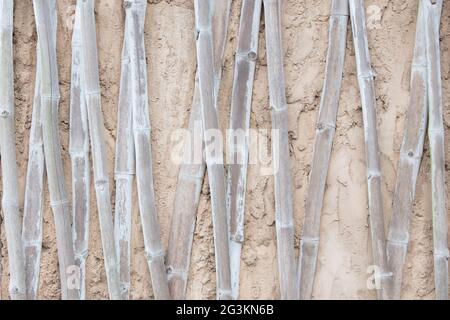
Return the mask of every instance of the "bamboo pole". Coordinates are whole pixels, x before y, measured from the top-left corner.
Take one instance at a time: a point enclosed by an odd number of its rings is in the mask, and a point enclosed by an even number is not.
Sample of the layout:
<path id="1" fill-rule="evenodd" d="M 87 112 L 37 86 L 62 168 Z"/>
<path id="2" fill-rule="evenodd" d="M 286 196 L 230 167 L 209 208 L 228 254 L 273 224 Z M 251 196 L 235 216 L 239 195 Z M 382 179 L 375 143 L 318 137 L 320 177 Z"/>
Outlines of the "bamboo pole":
<path id="1" fill-rule="evenodd" d="M 86 296 L 86 290 L 85 286 L 86 278 L 86 261 L 88 253 L 89 229 L 90 175 L 89 146 L 88 118 L 87 117 L 86 102 L 84 94 L 82 71 L 81 25 L 80 6 L 77 4 L 72 43 L 72 64 L 71 87 L 70 112 L 70 153 L 72 169 L 72 190 L 73 238 L 74 244 L 75 260 L 80 272 L 80 298 L 84 300 Z"/>
<path id="2" fill-rule="evenodd" d="M 449 258 L 447 231 L 448 227 L 446 214 L 445 199 L 445 147 L 443 117 L 442 84 L 440 58 L 440 40 L 439 36 L 440 24 L 440 19 L 442 11 L 443 0 L 423 0 L 422 4 L 424 8 L 426 23 L 425 36 L 426 34 L 426 45 L 428 70 L 427 74 L 429 117 L 428 133 L 430 144 L 432 184 L 433 235 L 434 249 L 434 264 L 436 299 L 441 300 L 447 300 L 449 295 L 448 286 L 449 282 L 448 277 L 448 256 Z"/>
<path id="3" fill-rule="evenodd" d="M 180 168 L 170 231 L 167 259 L 169 286 L 172 297 L 177 300 L 186 298 L 187 281 L 198 205 L 206 168 L 205 162 L 203 158 L 203 147 L 202 110 L 201 106 L 198 79 L 197 74 L 195 84 L 191 115 L 188 129 L 190 140 L 186 145 L 183 154 L 183 161 Z M 226 42 L 231 2 L 230 0 L 216 1 L 213 10 L 213 29 L 215 66 L 214 71 L 215 77 L 216 107 L 220 84 L 222 69 L 223 54 Z"/>
<path id="4" fill-rule="evenodd" d="M 230 257 L 232 292 L 233 299 L 238 299 L 239 295 L 240 267 L 241 251 L 244 239 L 245 202 L 249 148 L 249 140 L 250 118 L 252 102 L 253 85 L 257 60 L 262 0 L 245 0 L 242 5 L 235 66 L 230 119 L 230 134 L 228 138 L 228 151 L 232 160 L 229 166 L 227 184 L 228 205 L 230 224 Z M 234 141 L 235 135 L 246 134 L 245 140 Z"/>
<path id="5" fill-rule="evenodd" d="M 115 172 L 116 193 L 115 198 L 115 236 L 120 278 L 121 295 L 124 300 L 129 299 L 130 279 L 131 224 L 132 216 L 132 194 L 135 171 L 135 154 L 132 127 L 131 83 L 129 45 L 129 23 L 125 23 L 125 34 L 122 55 L 120 88 L 119 99 L 117 132 L 116 149 Z M 124 1 L 124 8 L 128 6 L 129 1 Z"/>
<path id="6" fill-rule="evenodd" d="M 59 98 L 59 86 L 57 62 L 56 57 L 56 48 L 54 40 L 56 29 L 52 22 L 57 20 L 51 16 L 56 15 L 56 1 L 52 0 L 34 0 L 34 5 L 40 57 L 41 65 L 41 87 L 42 127 L 44 146 L 45 161 L 49 188 L 51 205 L 54 213 L 60 270 L 61 286 L 62 299 L 78 299 L 79 295 L 78 290 L 68 287 L 68 277 L 71 267 L 75 265 L 71 228 L 69 204 L 65 187 L 61 153 L 61 148 L 59 136 L 58 114 Z"/>
<path id="7" fill-rule="evenodd" d="M 216 150 L 214 140 L 219 138 L 216 136 L 211 136 L 219 130 L 219 124 L 216 106 L 214 72 L 214 61 L 213 44 L 212 25 L 213 1 L 195 0 L 195 11 L 197 34 L 197 56 L 199 83 L 200 100 L 202 105 L 202 114 L 204 133 L 206 157 L 206 163 L 208 171 L 209 182 L 211 193 L 211 198 L 213 221 L 216 265 L 217 297 L 219 300 L 226 299 L 231 299 L 231 287 L 230 270 L 228 228 L 227 213 L 226 206 L 225 175 L 223 163 L 223 150 Z"/>
<path id="8" fill-rule="evenodd" d="M 94 8 L 94 0 L 78 0 L 81 10 L 81 27 L 83 74 L 87 112 L 92 152 L 94 180 L 100 224 L 102 241 L 107 279 L 110 298 L 116 300 L 121 298 L 120 289 L 120 280 L 117 255 L 115 246 L 113 220 L 110 198 L 110 191 L 106 157 L 106 146 L 104 136 L 104 124 L 101 106 L 101 101 L 98 62 L 96 32 Z"/>
<path id="9" fill-rule="evenodd" d="M 2 207 L 4 215 L 5 228 L 9 261 L 10 282 L 9 287 L 9 292 L 11 300 L 21 300 L 26 299 L 25 266 L 24 255 L 21 235 L 22 225 L 19 209 L 17 165 L 15 151 L 14 104 L 13 35 L 13 24 L 14 4 L 13 0 L 1 0 L 0 3 L 0 138 L 1 164 L 3 179 L 3 190 Z"/>
<path id="10" fill-rule="evenodd" d="M 367 181 L 368 185 L 369 218 L 371 231 L 373 262 L 379 271 L 376 275 L 381 285 L 377 289 L 378 299 L 389 299 L 389 283 L 392 278 L 392 273 L 388 272 L 386 252 L 386 242 L 384 226 L 383 204 L 381 190 L 381 175 L 377 129 L 376 103 L 374 79 L 374 74 L 371 66 L 366 27 L 364 0 L 349 0 L 351 17 L 357 69 L 362 105 L 363 114 L 366 152 Z"/>
<path id="11" fill-rule="evenodd" d="M 270 102 L 272 113 L 272 148 L 274 168 L 276 216 L 277 242 L 279 277 L 281 298 L 290 300 L 298 298 L 297 274 L 295 265 L 293 209 L 292 196 L 292 182 L 290 170 L 288 130 L 288 117 L 286 97 L 283 60 L 284 60 L 281 25 L 282 9 L 281 0 L 263 0 L 266 26 L 266 43 Z"/>
<path id="12" fill-rule="evenodd" d="M 319 245 L 321 213 L 323 206 L 323 202 L 335 130 L 345 58 L 347 32 L 349 16 L 349 7 L 348 0 L 333 0 L 331 4 L 331 13 L 329 23 L 329 41 L 324 84 L 316 131 L 316 139 L 311 173 L 309 179 L 310 183 L 306 200 L 305 218 L 300 246 L 299 274 L 300 282 L 300 299 L 305 300 L 311 299 L 312 295 Z"/>
<path id="13" fill-rule="evenodd" d="M 394 195 L 393 210 L 387 242 L 387 254 L 389 269 L 393 272 L 392 289 L 392 294 L 391 298 L 397 300 L 401 298 L 402 278 L 404 264 L 406 256 L 409 239 L 409 233 L 411 214 L 413 209 L 416 185 L 423 153 L 423 148 L 427 125 L 428 108 L 427 93 L 427 59 L 426 54 L 425 23 L 423 6 L 419 5 L 417 20 L 415 46 L 411 70 L 410 97 L 405 128 L 403 141 L 400 152 L 400 157 L 397 172 L 396 186 Z"/>
<path id="14" fill-rule="evenodd" d="M 152 280 L 153 290 L 156 299 L 169 300 L 170 296 L 164 259 L 164 253 L 161 242 L 159 224 L 156 209 L 152 168 L 151 137 L 150 115 L 148 106 L 147 69 L 144 35 L 145 15 L 147 4 L 146 0 L 132 0 L 126 12 L 128 28 L 126 36 L 129 40 L 131 85 L 134 142 L 136 155 L 136 175 L 139 203 L 140 212 L 146 255 Z"/>

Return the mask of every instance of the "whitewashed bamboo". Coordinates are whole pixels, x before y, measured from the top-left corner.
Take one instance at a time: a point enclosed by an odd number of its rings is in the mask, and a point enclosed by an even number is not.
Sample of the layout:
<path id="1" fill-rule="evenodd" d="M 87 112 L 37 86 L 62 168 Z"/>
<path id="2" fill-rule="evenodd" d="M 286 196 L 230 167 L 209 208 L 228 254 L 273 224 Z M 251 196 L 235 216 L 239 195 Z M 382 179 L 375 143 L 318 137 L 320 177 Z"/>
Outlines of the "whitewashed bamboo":
<path id="1" fill-rule="evenodd" d="M 227 187 L 230 240 L 230 257 L 232 292 L 233 299 L 238 299 L 239 293 L 241 251 L 244 240 L 245 201 L 249 150 L 249 135 L 253 88 L 257 58 L 259 34 L 261 16 L 262 0 L 244 0 L 242 6 L 235 66 L 230 119 L 230 133 L 227 142 L 230 162 L 228 169 Z M 234 136 L 246 133 L 245 140 L 238 139 L 234 142 Z"/>
<path id="2" fill-rule="evenodd" d="M 377 288 L 377 294 L 379 299 L 389 299 L 389 291 L 388 286 L 393 274 L 388 271 L 386 252 L 386 242 L 384 226 L 383 204 L 381 190 L 381 175 L 377 127 L 376 104 L 374 77 L 370 60 L 365 15 L 365 9 L 364 0 L 349 0 L 354 44 L 358 78 L 362 103 L 364 126 L 368 191 L 369 216 L 372 244 L 373 263 L 377 268 L 377 272 L 376 276 L 379 277 L 380 288 Z"/>
<path id="3" fill-rule="evenodd" d="M 112 211 L 110 200 L 110 192 L 108 172 L 107 168 L 106 147 L 104 135 L 104 123 L 101 105 L 101 100 L 98 61 L 96 32 L 94 6 L 94 0 L 78 0 L 81 10 L 81 27 L 83 74 L 86 104 L 89 125 L 89 129 L 91 144 L 93 167 L 94 179 L 99 217 L 106 273 L 110 298 L 116 300 L 121 298 L 120 289 L 120 281 L 117 255 L 116 253 Z"/>
<path id="4" fill-rule="evenodd" d="M 79 299 L 79 294 L 78 290 L 68 286 L 68 277 L 72 267 L 75 266 L 73 246 L 73 242 L 71 234 L 70 212 L 64 180 L 64 173 L 62 164 L 60 138 L 59 137 L 58 111 L 59 103 L 59 84 L 55 41 L 56 25 L 51 22 L 57 20 L 51 16 L 56 16 L 56 0 L 34 0 L 34 5 L 38 38 L 38 42 L 41 65 L 41 88 L 40 92 L 41 98 L 42 122 L 42 126 L 45 160 L 49 189 L 51 203 L 54 214 L 58 252 L 60 270 L 61 288 L 62 299 Z"/>
<path id="5" fill-rule="evenodd" d="M 164 253 L 161 242 L 160 230 L 156 208 L 152 169 L 151 134 L 150 117 L 148 104 L 147 69 L 144 34 L 145 16 L 147 4 L 147 0 L 131 0 L 126 12 L 128 28 L 128 32 L 125 36 L 129 39 L 132 106 L 134 139 L 136 158 L 136 175 L 139 204 L 146 256 L 151 276 L 153 291 L 156 299 L 169 300 L 170 296 L 164 259 Z"/>
<path id="6" fill-rule="evenodd" d="M 129 299 L 130 279 L 130 262 L 131 240 L 132 200 L 132 194 L 135 171 L 135 159 L 134 140 L 132 128 L 133 123 L 132 114 L 131 89 L 131 76 L 129 51 L 129 23 L 125 23 L 125 34 L 122 54 L 121 73 L 118 114 L 116 149 L 115 172 L 116 193 L 115 198 L 115 219 L 114 223 L 116 246 L 120 277 L 120 283 L 122 299 Z M 130 1 L 124 1 L 124 7 L 129 6 Z"/>
<path id="7" fill-rule="evenodd" d="M 277 242 L 278 265 L 281 299 L 298 299 L 298 280 L 295 261 L 293 207 L 292 194 L 292 180 L 290 170 L 288 130 L 288 116 L 285 89 L 284 68 L 283 63 L 284 59 L 281 24 L 282 12 L 282 5 L 281 0 L 263 0 L 266 28 L 266 43 L 270 102 L 272 113 L 272 147 L 274 170 Z"/>
<path id="8" fill-rule="evenodd" d="M 186 298 L 187 281 L 198 205 L 206 168 L 205 162 L 203 158 L 203 146 L 202 111 L 199 93 L 198 75 L 196 77 L 193 101 L 188 130 L 191 141 L 187 143 L 183 152 L 183 162 L 180 166 L 178 181 L 171 224 L 167 257 L 167 262 L 169 281 L 169 286 L 172 298 L 179 300 Z M 213 23 L 214 55 L 215 65 L 214 69 L 215 77 L 216 107 L 222 71 L 223 55 L 226 43 L 231 1 L 216 1 L 213 10 Z"/>
<path id="9" fill-rule="evenodd" d="M 82 73 L 81 31 L 81 24 L 80 7 L 79 4 L 76 8 L 75 20 L 72 41 L 72 64 L 71 87 L 70 110 L 70 153 L 72 169 L 72 194 L 73 236 L 75 259 L 76 264 L 79 268 L 80 278 L 80 298 L 84 300 L 86 296 L 85 280 L 86 278 L 86 261 L 88 253 L 89 229 L 90 175 L 89 146 L 89 140 L 88 123 Z"/>
<path id="10" fill-rule="evenodd" d="M 197 57 L 200 99 L 202 106 L 202 114 L 205 142 L 206 160 L 211 194 L 212 216 L 214 232 L 214 238 L 216 265 L 217 298 L 220 300 L 225 299 L 231 299 L 231 290 L 230 267 L 229 252 L 228 225 L 226 207 L 225 175 L 223 163 L 223 150 L 218 150 L 214 147 L 216 143 L 211 143 L 210 139 L 215 139 L 211 135 L 219 130 L 219 125 L 217 111 L 215 107 L 216 101 L 214 74 L 214 61 L 213 44 L 212 25 L 213 1 L 195 0 L 194 4 L 195 8 L 195 12 L 197 33 Z"/>
<path id="11" fill-rule="evenodd" d="M 21 236 L 22 232 L 22 223 L 19 210 L 18 180 L 15 144 L 14 107 L 13 33 L 13 24 L 14 4 L 13 0 L 1 0 L 0 3 L 0 141 L 1 163 L 3 186 L 2 208 L 4 215 L 4 219 L 8 253 L 10 278 L 9 289 L 10 298 L 13 300 L 26 300 L 25 263 L 22 240 Z"/>
<path id="12" fill-rule="evenodd" d="M 423 0 L 422 4 L 424 8 L 426 23 L 426 30 L 425 28 L 428 72 L 427 73 L 429 115 L 428 134 L 430 143 L 432 186 L 433 233 L 434 251 L 434 262 L 435 284 L 436 299 L 441 300 L 447 300 L 449 294 L 448 287 L 449 283 L 448 276 L 448 259 L 449 255 L 447 233 L 448 226 L 446 214 L 445 199 L 445 148 L 443 116 L 442 83 L 441 75 L 440 46 L 440 41 L 439 34 L 443 0 Z"/>
<path id="13" fill-rule="evenodd" d="M 331 4 L 331 11 L 329 23 L 329 38 L 326 70 L 316 131 L 316 137 L 312 167 L 309 181 L 309 187 L 306 202 L 305 218 L 300 245 L 299 279 L 300 299 L 305 300 L 311 299 L 312 295 L 319 245 L 321 215 L 332 147 L 336 128 L 336 121 L 338 109 L 345 57 L 347 33 L 349 16 L 349 7 L 348 0 L 333 0 Z"/>
<path id="14" fill-rule="evenodd" d="M 393 274 L 391 293 L 391 298 L 397 300 L 401 298 L 402 278 L 404 264 L 406 256 L 409 239 L 409 233 L 411 214 L 413 209 L 416 185 L 423 153 L 423 148 L 427 125 L 428 108 L 427 93 L 427 62 L 425 42 L 425 19 L 422 5 L 419 5 L 416 26 L 416 31 L 415 46 L 411 70 L 410 97 L 405 128 L 403 141 L 400 152 L 400 157 L 397 171 L 396 186 L 394 196 L 392 217 L 387 240 L 387 255 L 389 268 Z"/>

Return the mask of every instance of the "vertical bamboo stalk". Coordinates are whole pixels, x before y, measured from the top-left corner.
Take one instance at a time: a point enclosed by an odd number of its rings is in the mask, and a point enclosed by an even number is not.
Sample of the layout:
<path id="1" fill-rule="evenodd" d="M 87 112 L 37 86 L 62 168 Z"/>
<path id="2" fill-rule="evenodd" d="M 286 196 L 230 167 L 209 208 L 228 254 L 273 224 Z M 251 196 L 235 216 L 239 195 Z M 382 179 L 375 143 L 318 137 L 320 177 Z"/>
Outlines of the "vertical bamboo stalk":
<path id="1" fill-rule="evenodd" d="M 249 135 L 253 88 L 257 58 L 262 0 L 244 0 L 242 6 L 234 75 L 230 121 L 230 134 L 228 138 L 228 151 L 232 160 L 229 166 L 227 183 L 228 211 L 230 222 L 230 256 L 232 291 L 232 299 L 238 299 L 239 295 L 240 265 L 241 251 L 244 239 L 245 202 L 249 148 Z M 241 134 L 245 134 L 245 140 L 241 139 Z"/>
<path id="2" fill-rule="evenodd" d="M 316 139 L 311 173 L 309 179 L 310 183 L 306 200 L 305 218 L 300 246 L 299 274 L 300 282 L 300 299 L 305 300 L 311 299 L 313 288 L 319 245 L 321 213 L 323 206 L 323 202 L 335 130 L 345 58 L 346 43 L 349 14 L 349 7 L 348 0 L 333 0 L 331 4 L 331 13 L 329 23 L 329 41 L 324 84 L 316 131 Z"/>
<path id="3" fill-rule="evenodd" d="M 125 36 L 129 38 L 130 58 L 130 63 L 133 124 L 133 128 L 136 158 L 136 174 L 140 213 L 142 225 L 146 255 L 152 280 L 154 294 L 156 299 L 160 299 L 169 300 L 170 296 L 164 259 L 164 253 L 161 242 L 160 233 L 160 229 L 156 209 L 152 168 L 151 137 L 150 115 L 148 106 L 147 69 L 144 34 L 145 16 L 147 4 L 146 0 L 133 0 L 127 10 L 127 20 L 129 33 Z"/>
<path id="4" fill-rule="evenodd" d="M 70 212 L 64 180 L 64 175 L 62 163 L 58 120 L 59 90 L 58 69 L 57 67 L 55 37 L 56 27 L 52 22 L 57 20 L 51 17 L 56 15 L 56 1 L 52 0 L 34 0 L 34 5 L 38 37 L 38 41 L 41 65 L 41 85 L 40 89 L 42 113 L 42 127 L 44 146 L 45 161 L 49 187 L 51 204 L 53 209 L 57 236 L 57 243 L 60 269 L 61 287 L 62 299 L 79 299 L 79 294 L 78 290 L 68 287 L 68 276 L 69 268 L 75 265 L 74 256 L 73 241 L 71 233 Z"/>
<path id="5" fill-rule="evenodd" d="M 120 275 L 120 282 L 122 299 L 128 299 L 130 286 L 130 262 L 131 240 L 132 200 L 132 193 L 135 170 L 135 155 L 132 126 L 131 79 L 129 47 L 129 23 L 125 23 L 125 34 L 122 54 L 121 73 L 118 114 L 115 169 L 116 192 L 115 199 L 115 222 L 114 224 L 117 255 Z M 129 1 L 124 1 L 124 7 L 126 8 Z"/>
<path id="6" fill-rule="evenodd" d="M 433 235 L 434 249 L 434 264 L 436 299 L 441 300 L 447 300 L 449 295 L 448 288 L 448 259 L 449 255 L 447 233 L 448 226 L 447 222 L 445 202 L 445 149 L 443 115 L 442 86 L 440 58 L 440 42 L 439 33 L 443 0 L 423 0 L 422 4 L 424 8 L 426 23 L 425 29 L 428 72 L 427 71 L 428 94 L 429 117 L 428 134 L 430 143 L 432 184 Z"/>
<path id="7" fill-rule="evenodd" d="M 10 280 L 9 289 L 10 298 L 14 300 L 21 300 L 26 299 L 25 266 L 23 247 L 21 235 L 22 231 L 22 223 L 19 210 L 17 166 L 15 151 L 14 103 L 13 36 L 13 11 L 14 4 L 13 0 L 1 0 L 0 3 L 0 140 L 1 164 L 3 179 L 3 190 L 2 207 L 4 215 L 5 226 L 9 263 Z"/>
<path id="8" fill-rule="evenodd" d="M 200 98 L 202 106 L 202 114 L 204 133 L 206 156 L 206 162 L 211 192 L 211 198 L 213 221 L 216 264 L 217 294 L 217 299 L 231 299 L 231 286 L 230 271 L 228 225 L 226 207 L 225 175 L 223 163 L 223 150 L 216 150 L 217 141 L 212 141 L 219 138 L 217 134 L 219 127 L 217 111 L 215 107 L 216 102 L 215 93 L 214 68 L 213 38 L 212 33 L 212 13 L 213 1 L 195 0 L 195 10 L 197 34 L 197 56 Z"/>
<path id="9" fill-rule="evenodd" d="M 180 168 L 172 218 L 167 256 L 167 262 L 170 292 L 174 299 L 185 299 L 186 295 L 187 282 L 198 204 L 206 167 L 203 157 L 203 140 L 202 113 L 197 72 L 191 113 L 188 130 L 190 141 L 186 145 L 183 154 L 183 161 Z M 214 41 L 215 78 L 216 106 L 222 71 L 223 54 L 226 42 L 231 2 L 230 0 L 216 1 L 213 10 L 213 35 Z"/>
<path id="10" fill-rule="evenodd" d="M 104 136 L 104 123 L 102 114 L 98 62 L 96 31 L 94 8 L 94 0 L 78 0 L 81 4 L 81 27 L 83 74 L 86 103 L 92 152 L 94 179 L 100 223 L 102 243 L 103 247 L 107 279 L 110 298 L 116 300 L 121 298 L 120 289 L 120 279 L 117 261 L 118 261 L 115 246 L 113 220 L 110 198 L 110 191 L 106 157 L 106 146 Z"/>
<path id="11" fill-rule="evenodd" d="M 89 147 L 89 138 L 87 114 L 83 83 L 82 70 L 81 35 L 80 25 L 81 19 L 80 13 L 81 7 L 77 5 L 76 10 L 75 21 L 72 42 L 72 64 L 71 87 L 70 112 L 70 153 L 72 169 L 72 190 L 73 238 L 74 244 L 75 260 L 80 272 L 80 298 L 84 300 L 86 296 L 85 280 L 86 276 L 85 265 L 88 253 L 89 229 L 90 174 Z"/>
<path id="12" fill-rule="evenodd" d="M 364 0 L 350 0 L 350 14 L 352 23 L 353 39 L 354 43 L 358 78 L 362 103 L 365 139 L 369 210 L 369 215 L 372 243 L 373 262 L 379 271 L 376 275 L 380 281 L 380 288 L 377 288 L 378 299 L 389 299 L 388 286 L 392 276 L 388 271 L 386 252 L 382 195 L 381 192 L 381 175 L 377 127 L 376 104 L 374 77 L 371 65 L 366 26 Z"/>
<path id="13" fill-rule="evenodd" d="M 394 195 L 393 210 L 387 242 L 387 255 L 389 268 L 393 273 L 391 298 L 397 300 L 401 298 L 402 278 L 404 264 L 406 256 L 409 239 L 409 231 L 411 214 L 413 209 L 416 185 L 423 153 L 424 140 L 426 132 L 428 111 L 427 90 L 427 71 L 426 42 L 424 30 L 425 24 L 423 6 L 419 4 L 416 31 L 415 46 L 411 70 L 410 97 L 405 128 L 403 141 L 400 152 L 400 157 L 397 172 L 396 186 Z"/>
<path id="14" fill-rule="evenodd" d="M 264 0 L 264 8 L 266 28 L 266 43 L 270 102 L 272 113 L 272 148 L 274 168 L 275 194 L 277 240 L 278 263 L 281 298 L 290 300 L 298 298 L 297 274 L 295 265 L 293 207 L 292 198 L 292 180 L 290 171 L 288 129 L 288 117 L 286 97 L 283 60 L 284 60 L 281 25 L 282 9 L 281 0 Z"/>

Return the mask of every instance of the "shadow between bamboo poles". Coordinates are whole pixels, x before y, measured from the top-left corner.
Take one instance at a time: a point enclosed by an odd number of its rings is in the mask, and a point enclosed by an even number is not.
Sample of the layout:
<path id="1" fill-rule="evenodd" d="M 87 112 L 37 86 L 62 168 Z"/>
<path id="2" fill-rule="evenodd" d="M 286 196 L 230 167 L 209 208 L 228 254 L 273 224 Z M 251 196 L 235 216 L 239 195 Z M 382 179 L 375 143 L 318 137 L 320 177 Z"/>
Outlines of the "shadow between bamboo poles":
<path id="1" fill-rule="evenodd" d="M 203 184 L 206 166 L 203 156 L 203 141 L 202 114 L 197 69 L 192 107 L 188 129 L 190 142 L 185 144 L 182 162 L 179 173 L 170 230 L 167 259 L 169 286 L 172 298 L 178 300 L 186 298 L 186 293 L 188 276 L 196 218 L 201 189 Z M 213 15 L 214 61 L 216 109 L 217 109 L 217 99 L 219 91 L 222 72 L 223 55 L 226 43 L 231 4 L 231 0 L 224 0 L 214 2 Z"/>
<path id="2" fill-rule="evenodd" d="M 389 285 L 393 275 L 388 270 L 386 252 L 386 242 L 384 226 L 383 204 L 381 190 L 381 176 L 377 127 L 376 103 L 374 77 L 371 65 L 370 58 L 367 35 L 364 0 L 349 0 L 356 61 L 362 104 L 364 125 L 367 179 L 368 190 L 369 217 L 372 245 L 373 263 L 376 269 L 377 284 L 379 283 L 377 290 L 378 299 L 389 299 Z"/>
<path id="3" fill-rule="evenodd" d="M 328 171 L 336 125 L 344 66 L 349 15 L 349 5 L 348 0 L 332 0 L 329 24 L 329 40 L 324 83 L 316 130 L 316 138 L 312 166 L 306 203 L 305 218 L 300 245 L 299 266 L 299 287 L 301 300 L 310 300 L 312 295 L 319 245 L 321 215 Z"/>
<path id="4" fill-rule="evenodd" d="M 426 42 L 424 30 L 425 28 L 425 17 L 423 7 L 420 3 L 418 10 L 414 53 L 411 70 L 410 95 L 404 134 L 397 171 L 396 186 L 394 196 L 392 217 L 387 242 L 387 255 L 389 268 L 393 273 L 391 298 L 397 300 L 401 298 L 403 268 L 407 252 L 411 214 L 413 210 L 414 201 L 417 179 L 422 159 L 424 142 L 427 125 L 428 108 L 427 93 L 427 71 Z"/>
<path id="5" fill-rule="evenodd" d="M 219 126 L 216 106 L 214 72 L 214 61 L 212 27 L 212 9 L 213 3 L 201 0 L 195 0 L 195 10 L 197 34 L 197 56 L 200 98 L 202 106 L 202 115 L 204 132 L 206 159 L 211 195 L 212 215 L 214 234 L 215 257 L 216 261 L 217 295 L 218 300 L 231 299 L 231 289 L 228 229 L 228 223 L 226 206 L 225 175 L 223 163 L 223 154 L 213 148 L 214 144 L 208 143 L 210 139 L 209 136 L 211 130 L 219 130 Z"/>
<path id="6" fill-rule="evenodd" d="M 232 297 L 237 300 L 239 296 L 240 268 L 241 251 L 244 239 L 245 202 L 249 148 L 249 140 L 250 118 L 252 102 L 253 85 L 257 60 L 261 14 L 262 0 L 244 0 L 242 5 L 234 74 L 230 121 L 230 134 L 228 138 L 228 151 L 230 155 L 231 162 L 228 166 L 227 191 L 230 238 L 230 260 L 232 291 Z M 237 136 L 243 133 L 247 136 L 244 140 Z"/>
<path id="7" fill-rule="evenodd" d="M 426 23 L 425 33 L 426 37 L 427 62 L 428 68 L 427 74 L 429 115 L 428 134 L 430 143 L 431 165 L 431 173 L 433 224 L 434 264 L 436 299 L 441 300 L 447 300 L 449 295 L 448 286 L 448 261 L 449 253 L 448 249 L 447 228 L 448 228 L 445 203 L 445 150 L 443 116 L 442 85 L 440 58 L 440 41 L 439 34 L 443 0 L 422 0 L 422 4 L 424 8 Z"/>
<path id="8" fill-rule="evenodd" d="M 81 4 L 81 25 L 83 77 L 85 84 L 85 94 L 92 154 L 94 179 L 97 201 L 105 266 L 110 298 L 116 300 L 121 298 L 120 289 L 120 281 L 115 244 L 113 221 L 110 199 L 110 190 L 106 156 L 106 146 L 104 136 L 104 123 L 101 104 L 97 47 L 94 7 L 94 0 L 78 0 Z"/>
<path id="9" fill-rule="evenodd" d="M 81 8 L 78 2 L 76 9 L 74 26 L 72 40 L 72 57 L 70 111 L 70 140 L 69 151 L 71 160 L 72 176 L 72 199 L 73 237 L 75 258 L 75 262 L 79 269 L 80 280 L 80 298 L 84 300 L 86 296 L 86 261 L 88 254 L 89 230 L 90 177 L 89 140 L 88 124 L 83 74 L 82 65 L 81 20 Z"/>
<path id="10" fill-rule="evenodd" d="M 272 148 L 274 168 L 276 218 L 278 265 L 281 298 L 290 300 L 299 298 L 297 270 L 295 261 L 293 207 L 292 198 L 292 180 L 290 171 L 288 131 L 288 120 L 283 61 L 283 50 L 281 24 L 282 10 L 281 0 L 263 0 L 266 29 L 266 43 L 270 102 L 272 113 L 272 128 L 274 132 L 272 139 L 273 146 Z"/>
<path id="11" fill-rule="evenodd" d="M 6 233 L 10 279 L 9 288 L 9 295 L 12 300 L 21 300 L 26 299 L 26 286 L 25 263 L 23 247 L 21 235 L 22 233 L 22 222 L 19 210 L 19 193 L 16 154 L 15 146 L 14 109 L 14 72 L 13 67 L 14 63 L 13 52 L 13 26 L 14 4 L 13 0 L 0 0 L 0 48 L 0 138 L 1 164 L 3 184 L 2 210 L 4 214 L 5 232 Z"/>
<path id="12" fill-rule="evenodd" d="M 40 57 L 42 78 L 41 79 L 42 130 L 43 134 L 45 160 L 51 204 L 54 214 L 60 270 L 61 286 L 62 299 L 79 299 L 79 294 L 78 290 L 69 286 L 69 273 L 75 265 L 74 256 L 73 241 L 71 232 L 70 213 L 69 204 L 64 180 L 59 133 L 58 115 L 59 99 L 59 89 L 58 70 L 56 56 L 56 47 L 54 41 L 56 29 L 52 24 L 52 15 L 56 15 L 56 2 L 53 0 L 34 0 L 34 5 Z"/>

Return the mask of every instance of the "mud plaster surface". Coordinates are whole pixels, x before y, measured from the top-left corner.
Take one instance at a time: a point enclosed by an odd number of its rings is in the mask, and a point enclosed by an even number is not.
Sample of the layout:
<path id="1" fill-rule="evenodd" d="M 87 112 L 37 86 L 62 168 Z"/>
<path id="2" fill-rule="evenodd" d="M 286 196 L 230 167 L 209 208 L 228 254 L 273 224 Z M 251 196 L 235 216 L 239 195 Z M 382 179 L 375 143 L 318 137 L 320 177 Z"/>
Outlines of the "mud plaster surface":
<path id="1" fill-rule="evenodd" d="M 323 212 L 318 267 L 313 293 L 315 299 L 374 299 L 376 293 L 367 289 L 368 268 L 372 263 L 368 221 L 362 113 L 357 82 L 353 45 L 349 35 L 347 42 L 347 51 L 343 87 Z M 148 7 L 146 33 L 155 182 L 158 211 L 162 228 L 163 241 L 166 248 L 179 167 L 170 161 L 171 135 L 174 130 L 187 127 L 191 106 L 196 66 L 193 1 L 187 0 L 151 0 Z M 330 0 L 284 0 L 284 36 L 287 96 L 289 108 L 290 154 L 294 188 L 296 231 L 296 245 L 298 249 L 315 132 L 315 126 L 324 74 Z M 377 74 L 376 83 L 378 118 L 386 225 L 390 219 L 398 155 L 402 139 L 409 92 L 409 81 L 418 1 L 382 0 L 367 0 L 365 6 L 377 5 L 381 10 L 381 21 L 369 30 L 369 43 L 373 67 Z M 247 299 L 279 299 L 274 216 L 273 179 L 269 176 L 260 176 L 258 166 L 251 166 L 249 173 L 246 212 L 246 234 L 242 257 L 241 297 Z M 23 202 L 36 63 L 36 33 L 31 0 L 15 1 L 14 43 L 15 65 L 16 133 L 20 180 L 20 198 Z M 121 54 L 124 26 L 124 17 L 120 0 L 97 0 L 96 5 L 102 98 L 111 184 L 113 171 Z M 403 298 L 434 299 L 431 216 L 430 163 L 429 150 L 427 145 L 418 182 L 417 197 L 412 217 L 411 240 L 404 271 Z M 214 256 L 208 185 L 204 185 L 200 202 L 188 288 L 188 298 L 212 300 L 215 296 Z M 71 37 L 75 0 L 58 0 L 58 58 L 61 96 L 60 121 L 66 184 L 70 192 L 70 161 L 68 152 Z M 43 299 L 58 299 L 60 295 L 54 225 L 46 192 L 43 245 L 39 297 Z M 107 292 L 95 198 L 91 197 L 90 250 L 87 262 L 87 296 L 91 299 L 107 299 Z M 153 298 L 144 252 L 144 248 L 137 210 L 133 214 L 131 299 Z M 220 95 L 221 125 L 227 129 L 241 0 L 234 0 L 232 6 L 232 13 L 224 64 L 223 84 Z M 263 22 L 251 120 L 252 128 L 271 129 Z M 446 142 L 450 133 L 450 27 L 450 4 L 445 0 L 441 33 Z M 2 224 L 1 237 L 2 297 L 6 298 L 9 278 L 5 236 Z M 447 145 L 447 168 L 450 160 L 450 149 Z"/>

